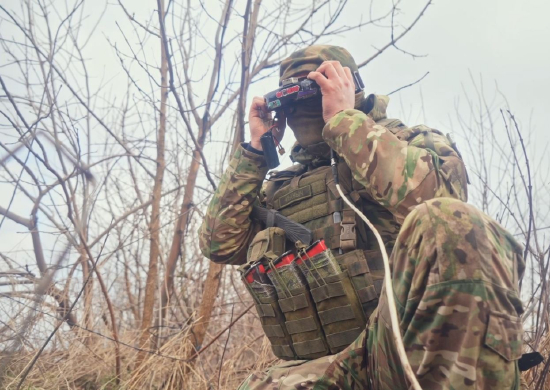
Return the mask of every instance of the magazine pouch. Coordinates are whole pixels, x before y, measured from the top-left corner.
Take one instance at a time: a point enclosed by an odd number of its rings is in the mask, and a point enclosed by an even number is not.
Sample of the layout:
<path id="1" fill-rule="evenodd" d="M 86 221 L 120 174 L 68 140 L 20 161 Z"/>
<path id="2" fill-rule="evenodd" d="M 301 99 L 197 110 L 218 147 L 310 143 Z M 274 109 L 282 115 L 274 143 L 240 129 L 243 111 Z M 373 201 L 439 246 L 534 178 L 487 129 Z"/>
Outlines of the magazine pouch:
<path id="1" fill-rule="evenodd" d="M 285 235 L 283 229 L 272 227 L 259 232 L 254 238 L 248 250 L 248 262 L 239 268 L 243 281 L 252 297 L 263 329 L 270 342 L 274 354 L 279 358 L 287 360 L 298 359 L 292 347 L 292 339 L 285 326 L 285 317 L 279 306 L 277 292 L 266 273 L 265 264 L 277 258 L 284 252 L 285 242 Z"/>
<path id="2" fill-rule="evenodd" d="M 339 352 L 351 344 L 366 327 L 366 319 L 360 302 L 346 270 L 343 271 L 323 240 L 320 240 L 301 252 L 297 263 L 309 286 L 326 339 L 332 354 Z"/>
<path id="3" fill-rule="evenodd" d="M 306 282 L 298 267 L 295 256 L 290 250 L 275 261 L 270 262 L 267 274 L 276 289 L 279 306 L 285 317 L 286 328 L 292 339 L 292 344 L 298 359 L 315 359 L 329 354 L 329 348 L 325 339 L 320 321 L 316 311 L 316 307 L 311 296 Z"/>

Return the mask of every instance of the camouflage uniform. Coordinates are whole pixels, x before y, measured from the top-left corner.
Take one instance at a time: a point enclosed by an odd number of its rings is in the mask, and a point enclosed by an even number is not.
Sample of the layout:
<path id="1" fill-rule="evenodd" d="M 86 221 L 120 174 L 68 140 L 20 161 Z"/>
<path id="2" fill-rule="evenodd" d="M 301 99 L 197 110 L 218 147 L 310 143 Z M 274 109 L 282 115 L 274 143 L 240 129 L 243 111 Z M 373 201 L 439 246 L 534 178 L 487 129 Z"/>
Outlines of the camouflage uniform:
<path id="1" fill-rule="evenodd" d="M 344 159 L 353 176 L 353 188 L 359 188 L 354 198 L 382 234 L 391 254 L 392 280 L 405 347 L 411 364 L 423 389 L 519 389 L 519 372 L 517 362 L 522 350 L 521 303 L 518 297 L 518 284 L 524 269 L 520 246 L 498 223 L 466 203 L 466 174 L 462 159 L 444 134 L 424 126 L 406 127 L 399 121 L 388 120 L 384 112 L 389 98 L 370 95 L 373 105 L 368 115 L 356 109 L 346 110 L 337 114 L 325 124 L 322 134 L 324 141 Z M 383 293 L 366 329 L 355 342 L 338 354 L 310 361 L 292 361 L 274 367 L 263 373 L 254 373 L 241 385 L 241 389 L 409 389 L 392 339 L 387 301 Z M 200 234 L 201 248 L 206 256 L 218 263 L 239 264 L 245 261 L 248 244 L 261 227 L 249 217 L 252 205 L 265 199 L 261 189 L 267 170 L 263 157 L 241 145 L 235 153 L 210 204 Z M 343 63 L 347 59 L 332 55 L 334 47 L 314 46 L 297 53 L 283 63 L 281 74 L 317 66 L 325 59 L 338 59 Z M 306 165 L 317 161 L 298 147 L 294 151 L 294 159 Z"/>

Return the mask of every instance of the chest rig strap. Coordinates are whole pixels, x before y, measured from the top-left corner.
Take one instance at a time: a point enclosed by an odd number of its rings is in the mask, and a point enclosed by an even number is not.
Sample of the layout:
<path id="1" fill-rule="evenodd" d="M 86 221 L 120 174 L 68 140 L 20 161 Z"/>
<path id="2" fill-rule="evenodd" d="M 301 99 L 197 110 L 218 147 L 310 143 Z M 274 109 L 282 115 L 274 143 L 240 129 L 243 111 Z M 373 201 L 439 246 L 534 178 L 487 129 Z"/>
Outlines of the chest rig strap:
<path id="1" fill-rule="evenodd" d="M 314 234 L 314 239 L 324 239 L 330 249 L 338 250 L 342 253 L 346 253 L 361 247 L 358 242 L 358 232 L 356 232 L 356 215 L 342 200 L 336 188 L 330 166 L 322 166 L 306 172 L 298 172 L 294 175 L 287 175 L 284 183 L 267 200 L 267 204 L 279 211 L 287 217 L 310 228 Z M 344 191 L 353 197 L 351 171 L 343 161 L 339 164 L 338 171 Z"/>
<path id="2" fill-rule="evenodd" d="M 341 230 L 340 237 L 340 249 L 345 252 L 349 252 L 357 248 L 357 234 L 355 229 L 356 225 L 355 214 L 352 209 L 344 209 L 342 212 Z"/>
<path id="3" fill-rule="evenodd" d="M 334 178 L 334 174 L 332 174 L 330 179 L 327 178 L 327 186 L 332 194 L 337 200 L 338 208 L 333 210 L 334 220 L 335 224 L 339 219 L 340 227 L 340 231 L 339 240 L 333 249 L 339 248 L 341 252 L 346 253 L 355 250 L 357 246 L 356 217 L 355 212 L 348 207 L 341 198 L 336 188 Z M 338 165 L 338 177 L 342 179 L 341 182 L 345 192 L 349 193 L 351 189 L 351 171 L 344 162 L 340 162 Z M 355 197 L 353 201 L 357 201 Z"/>

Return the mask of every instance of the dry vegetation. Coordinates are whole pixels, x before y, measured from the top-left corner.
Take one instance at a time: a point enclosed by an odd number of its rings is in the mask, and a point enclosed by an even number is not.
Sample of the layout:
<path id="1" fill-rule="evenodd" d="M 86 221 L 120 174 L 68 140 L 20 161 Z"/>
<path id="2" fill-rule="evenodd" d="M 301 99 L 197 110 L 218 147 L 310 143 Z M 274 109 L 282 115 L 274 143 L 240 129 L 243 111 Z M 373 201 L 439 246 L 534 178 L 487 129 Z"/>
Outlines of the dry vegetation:
<path id="1" fill-rule="evenodd" d="M 450 127 L 463 137 L 462 152 L 469 167 L 470 185 L 470 202 L 475 204 L 507 228 L 524 247 L 524 256 L 526 260 L 526 270 L 521 286 L 521 296 L 524 306 L 523 320 L 525 333 L 525 352 L 539 351 L 545 359 L 544 363 L 524 373 L 524 378 L 529 389 L 541 390 L 550 388 L 550 360 L 546 358 L 550 355 L 549 308 L 550 293 L 548 289 L 550 257 L 550 175 L 548 168 L 550 161 L 548 154 L 537 155 L 536 151 L 547 150 L 547 140 L 537 146 L 535 139 L 531 139 L 529 126 L 522 127 L 512 112 L 506 97 L 497 88 L 490 88 L 496 92 L 487 92 L 482 79 L 477 80 L 471 77 L 471 86 L 464 90 L 462 102 L 457 98 L 456 115 L 450 122 Z"/>
<path id="2" fill-rule="evenodd" d="M 275 361 L 235 269 L 211 264 L 199 253 L 196 233 L 205 208 L 234 147 L 244 139 L 246 99 L 251 84 L 276 74 L 279 61 L 296 49 L 336 34 L 346 35 L 361 27 L 379 29 L 390 41 L 358 61 L 365 67 L 386 49 L 399 49 L 397 42 L 419 22 L 431 0 L 404 26 L 393 28 L 399 16 L 398 3 L 351 22 L 340 20 L 348 1 L 317 1 L 302 8 L 288 0 L 150 1 L 146 10 L 134 11 L 132 2 L 119 0 L 101 11 L 82 1 L 27 0 L 0 7 L 0 174 L 5 203 L 0 204 L 0 234 L 23 241 L 14 245 L 14 250 L 0 253 L 0 387 L 10 389 L 139 389 L 233 389 L 251 370 L 264 367 Z M 526 339 L 530 347 L 549 355 L 548 310 L 549 220 L 548 179 L 520 135 L 526 133 L 506 110 L 501 118 L 502 98 L 489 104 L 478 88 L 479 101 L 470 101 L 457 122 L 468 139 L 471 170 L 473 202 L 499 219 L 525 243 L 529 270 L 524 285 Z M 544 389 L 548 363 L 526 375 L 532 389 Z M 107 54 L 118 57 L 118 69 L 97 70 L 97 59 Z M 113 34 L 104 36 L 102 45 L 95 44 L 100 25 L 111 25 Z"/>

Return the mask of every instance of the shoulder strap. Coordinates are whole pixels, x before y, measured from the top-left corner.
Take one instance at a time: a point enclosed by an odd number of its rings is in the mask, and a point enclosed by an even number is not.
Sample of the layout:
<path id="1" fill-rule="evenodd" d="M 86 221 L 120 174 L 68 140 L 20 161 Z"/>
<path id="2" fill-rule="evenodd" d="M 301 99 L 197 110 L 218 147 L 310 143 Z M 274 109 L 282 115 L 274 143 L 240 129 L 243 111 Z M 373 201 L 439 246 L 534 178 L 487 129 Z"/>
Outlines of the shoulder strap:
<path id="1" fill-rule="evenodd" d="M 280 171 L 276 171 L 272 172 L 270 176 L 264 183 L 262 187 L 262 193 L 265 204 L 270 208 L 273 208 L 273 197 L 276 191 L 282 187 L 284 183 L 297 177 L 303 174 L 307 170 L 306 166 L 299 164 L 295 164 L 288 169 Z"/>
<path id="2" fill-rule="evenodd" d="M 344 252 L 349 252 L 355 250 L 357 246 L 356 217 L 355 212 L 347 206 L 346 202 L 341 202 L 342 206 L 342 210 L 333 214 L 334 222 L 337 223 L 339 218 L 341 230 L 339 238 L 339 243 L 338 247 Z M 351 170 L 344 161 L 340 161 L 338 165 L 338 171 L 340 184 L 343 191 L 347 196 L 351 196 L 353 191 L 352 182 L 353 180 Z M 341 197 L 337 190 L 334 194 L 337 199 L 341 200 Z M 336 213 L 340 213 L 339 217 L 336 217 Z"/>

